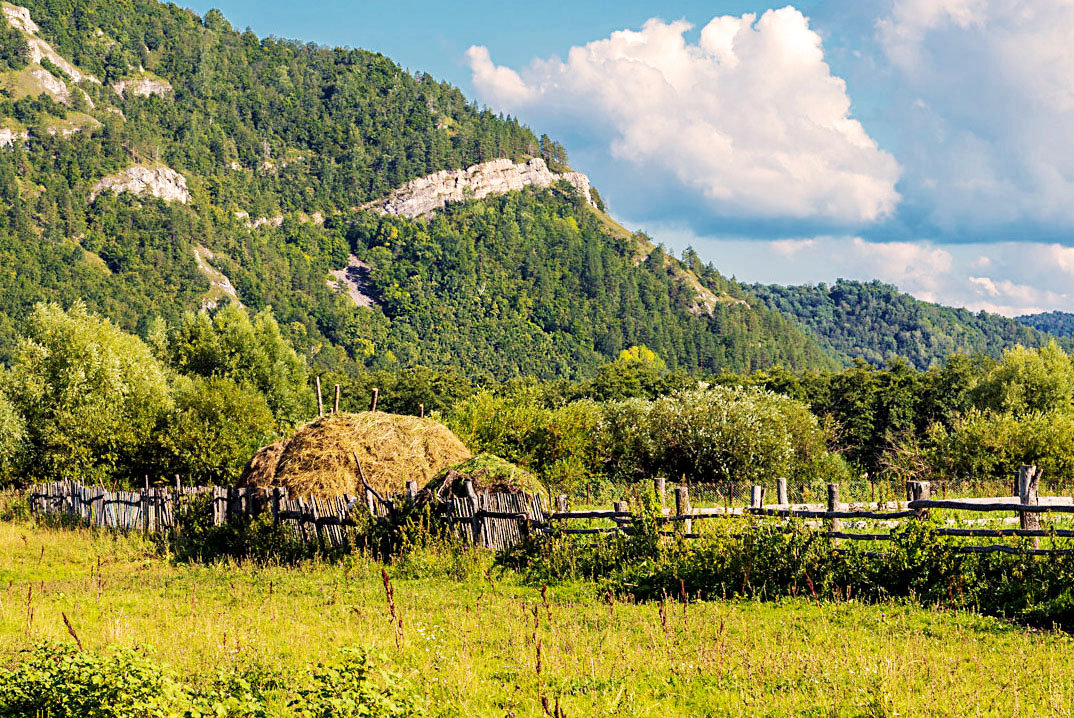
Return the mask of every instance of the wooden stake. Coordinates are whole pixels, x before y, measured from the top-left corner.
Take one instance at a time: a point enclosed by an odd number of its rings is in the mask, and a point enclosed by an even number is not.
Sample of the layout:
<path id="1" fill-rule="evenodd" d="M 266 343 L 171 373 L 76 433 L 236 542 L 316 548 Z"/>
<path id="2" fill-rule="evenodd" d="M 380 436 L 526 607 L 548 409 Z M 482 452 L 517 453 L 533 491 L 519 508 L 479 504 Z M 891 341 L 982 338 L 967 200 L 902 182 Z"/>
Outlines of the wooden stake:
<path id="1" fill-rule="evenodd" d="M 828 512 L 835 512 L 839 510 L 839 484 L 833 483 L 827 486 L 828 499 L 827 508 Z M 833 517 L 830 528 L 833 531 L 839 531 L 841 527 L 841 520 Z"/>
<path id="2" fill-rule="evenodd" d="M 751 486 L 751 497 L 750 504 L 751 508 L 761 508 L 763 505 L 763 501 L 765 490 L 764 486 L 756 485 Z"/>
<path id="3" fill-rule="evenodd" d="M 371 413 L 376 411 L 379 392 L 379 388 L 372 388 L 372 396 Z"/>
<path id="4" fill-rule="evenodd" d="M 1024 505 L 1039 505 L 1038 491 L 1040 472 L 1036 466 L 1022 465 L 1019 470 L 1017 481 L 1019 501 Z M 1040 515 L 1036 513 L 1020 512 L 1020 525 L 1022 529 L 1040 530 Z M 1035 548 L 1039 547 L 1039 540 L 1034 538 L 1033 543 Z"/>
<path id="5" fill-rule="evenodd" d="M 662 514 L 666 506 L 666 479 L 663 477 L 657 477 L 653 479 L 654 485 L 654 491 L 660 503 L 660 509 Z"/>
<path id="6" fill-rule="evenodd" d="M 335 386 L 334 413 L 339 413 L 340 398 L 340 394 L 341 390 L 340 384 L 336 383 Z"/>
<path id="7" fill-rule="evenodd" d="M 419 405 L 419 418 L 424 418 L 425 412 L 425 408 L 423 403 Z"/>
<path id="8" fill-rule="evenodd" d="M 316 376 L 316 389 L 317 397 L 318 413 L 319 417 L 323 417 L 324 415 L 320 376 Z"/>
<path id="9" fill-rule="evenodd" d="M 675 496 L 676 506 L 676 516 L 686 516 L 690 515 L 692 511 L 690 503 L 688 487 L 684 486 L 680 486 L 676 488 Z M 692 533 L 692 519 L 688 518 L 684 522 L 684 533 Z"/>
<path id="10" fill-rule="evenodd" d="M 781 506 L 789 506 L 789 502 L 787 484 L 787 478 L 781 477 L 777 479 L 777 503 Z"/>

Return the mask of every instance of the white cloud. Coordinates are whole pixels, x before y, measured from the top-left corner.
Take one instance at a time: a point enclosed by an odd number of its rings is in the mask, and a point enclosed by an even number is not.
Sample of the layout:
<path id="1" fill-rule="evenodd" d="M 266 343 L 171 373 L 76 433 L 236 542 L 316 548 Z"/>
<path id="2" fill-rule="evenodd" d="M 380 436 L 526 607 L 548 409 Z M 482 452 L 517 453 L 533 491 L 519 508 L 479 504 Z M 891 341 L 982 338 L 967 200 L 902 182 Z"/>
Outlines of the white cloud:
<path id="1" fill-rule="evenodd" d="M 840 278 L 864 281 L 878 279 L 926 301 L 1013 316 L 1057 309 L 1074 312 L 1074 248 L 1035 242 L 1009 242 L 936 245 L 929 242 L 872 242 L 855 236 L 826 236 L 806 239 L 758 240 L 701 237 L 682 225 L 657 226 L 654 233 L 677 250 L 692 245 L 704 261 L 713 261 L 721 272 L 746 282 L 793 284 L 831 283 Z"/>
<path id="2" fill-rule="evenodd" d="M 608 176 L 630 175 L 631 181 L 674 185 L 650 199 L 653 206 L 671 194 L 685 194 L 710 218 L 719 217 L 810 220 L 841 226 L 859 226 L 890 216 L 899 200 L 895 187 L 900 167 L 890 155 L 880 149 L 851 115 L 844 81 L 830 73 L 820 39 L 800 12 L 790 6 L 762 14 L 717 17 L 703 28 L 695 45 L 683 38 L 690 24 L 649 20 L 640 31 L 623 30 L 570 51 L 566 63 L 556 58 L 537 61 L 521 73 L 493 64 L 486 47 L 472 47 L 468 53 L 475 87 L 484 101 L 547 129 L 580 135 L 580 144 L 607 147 L 617 161 Z"/>
<path id="3" fill-rule="evenodd" d="M 904 136 L 898 156 L 906 169 L 906 196 L 912 205 L 922 208 L 941 231 L 990 230 L 1010 224 L 1064 228 L 1074 226 L 1074 41 L 1074 3 L 1064 0 L 895 0 L 890 14 L 876 23 L 877 37 L 896 74 L 904 104 Z"/>

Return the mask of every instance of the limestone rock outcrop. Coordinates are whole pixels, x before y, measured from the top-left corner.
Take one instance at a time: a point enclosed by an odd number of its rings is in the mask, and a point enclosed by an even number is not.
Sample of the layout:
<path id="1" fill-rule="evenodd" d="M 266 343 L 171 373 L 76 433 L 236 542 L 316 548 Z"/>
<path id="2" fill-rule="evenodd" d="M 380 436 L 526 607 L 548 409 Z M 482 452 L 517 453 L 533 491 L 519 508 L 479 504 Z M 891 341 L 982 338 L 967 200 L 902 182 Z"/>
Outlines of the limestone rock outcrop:
<path id="1" fill-rule="evenodd" d="M 442 208 L 449 202 L 456 202 L 468 199 L 481 199 L 489 195 L 502 194 L 530 186 L 547 187 L 564 180 L 574 186 L 588 203 L 593 204 L 590 193 L 590 182 L 586 175 L 576 172 L 557 173 L 550 170 L 543 159 L 535 158 L 517 164 L 508 159 L 499 159 L 475 165 L 463 170 L 446 170 L 412 180 L 383 199 L 365 206 L 387 215 L 402 215 L 412 218 L 425 215 Z"/>
<path id="2" fill-rule="evenodd" d="M 81 71 L 58 53 L 44 40 L 36 36 L 40 29 L 32 19 L 29 10 L 24 7 L 5 3 L 0 7 L 9 24 L 14 28 L 21 31 L 27 35 L 27 42 L 29 46 L 31 63 L 39 64 L 44 57 L 57 66 L 75 82 L 87 81 L 99 83 L 97 78 Z"/>
<path id="3" fill-rule="evenodd" d="M 28 133 L 25 131 L 20 131 L 5 127 L 0 127 L 0 147 L 9 147 L 14 145 L 15 141 L 28 139 Z"/>
<path id="4" fill-rule="evenodd" d="M 127 94 L 139 97 L 148 97 L 152 95 L 164 96 L 172 92 L 173 88 L 166 80 L 145 76 L 118 81 L 112 84 L 113 89 L 122 97 L 126 98 Z"/>
<path id="5" fill-rule="evenodd" d="M 161 166 L 153 168 L 137 165 L 116 174 L 104 178 L 97 182 L 93 188 L 90 197 L 91 202 L 104 191 L 111 191 L 116 193 L 129 192 L 136 195 L 157 197 L 169 202 L 178 201 L 185 204 L 191 201 L 185 177 L 169 167 Z"/>

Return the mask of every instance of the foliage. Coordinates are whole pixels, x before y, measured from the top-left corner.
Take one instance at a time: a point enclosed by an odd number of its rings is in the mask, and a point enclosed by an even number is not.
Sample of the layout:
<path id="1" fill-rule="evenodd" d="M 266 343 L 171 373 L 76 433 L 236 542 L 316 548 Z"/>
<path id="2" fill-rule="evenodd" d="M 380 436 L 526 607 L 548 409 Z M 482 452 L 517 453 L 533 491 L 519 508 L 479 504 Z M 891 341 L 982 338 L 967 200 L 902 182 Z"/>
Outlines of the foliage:
<path id="1" fill-rule="evenodd" d="M 15 717 L 46 715 L 58 718 L 170 718 L 179 715 L 183 700 L 182 689 L 175 679 L 143 656 L 131 651 L 122 651 L 107 657 L 78 650 L 73 646 L 45 643 L 23 654 L 22 659 L 12 671 L 0 669 L 0 715 Z"/>
<path id="2" fill-rule="evenodd" d="M 1062 338 L 1069 338 L 1074 337 L 1074 313 L 1057 311 L 1014 317 L 1016 321 L 1043 332 Z"/>
<path id="3" fill-rule="evenodd" d="M 10 484 L 14 479 L 21 460 L 25 458 L 26 427 L 23 419 L 9 400 L 0 391 L 0 485 Z"/>
<path id="4" fill-rule="evenodd" d="M 291 703 L 296 718 L 412 718 L 425 715 L 420 700 L 395 675 L 383 674 L 379 682 L 375 679 L 373 662 L 365 651 L 344 649 L 344 661 L 334 665 L 320 665 L 310 673 L 312 687 L 298 690 L 298 697 Z"/>
<path id="5" fill-rule="evenodd" d="M 1037 465 L 1046 481 L 1063 479 L 1074 474 L 1074 444 L 1070 441 L 1074 433 L 1074 412 L 1068 409 L 1015 415 L 1003 413 L 973 411 L 954 420 L 950 428 L 938 424 L 928 433 L 926 455 L 938 479 L 964 479 L 973 482 L 1012 481 L 1022 464 Z"/>
<path id="6" fill-rule="evenodd" d="M 107 320 L 89 314 L 79 302 L 66 311 L 54 304 L 37 306 L 25 326 L 26 335 L 18 344 L 13 365 L 5 377 L 6 394 L 25 422 L 27 442 L 32 451 L 32 461 L 25 461 L 26 476 L 36 480 L 51 481 L 64 477 L 109 484 L 119 476 L 142 473 L 157 425 L 172 408 L 166 372 L 142 341 L 122 331 Z"/>
<path id="7" fill-rule="evenodd" d="M 272 442 L 276 435 L 276 423 L 264 396 L 257 390 L 224 377 L 205 378 L 196 375 L 194 378 L 180 377 L 174 385 L 174 411 L 167 417 L 165 426 L 157 441 L 160 453 L 158 470 L 164 470 L 166 475 L 183 474 L 190 483 L 201 485 L 229 485 L 234 483 L 251 456 L 261 447 Z"/>
<path id="8" fill-rule="evenodd" d="M 175 327 L 169 329 L 160 322 L 151 327 L 150 338 L 159 356 L 181 374 L 230 379 L 235 383 L 248 385 L 263 395 L 277 421 L 284 426 L 296 423 L 309 415 L 313 400 L 305 361 L 282 335 L 278 324 L 269 310 L 263 310 L 251 318 L 246 310 L 233 304 L 227 304 L 212 314 L 205 311 L 185 314 Z"/>
<path id="9" fill-rule="evenodd" d="M 976 389 L 976 404 L 979 408 L 1018 414 L 1071 408 L 1074 404 L 1074 361 L 1053 341 L 1038 349 L 1029 349 L 1019 346 L 1004 352 L 1002 359 L 996 364 Z"/>
<path id="10" fill-rule="evenodd" d="M 127 650 L 104 655 L 72 646 L 45 642 L 23 652 L 14 670 L 0 669 L 0 716 L 15 718 L 45 715 L 55 718 L 267 718 L 274 713 L 260 684 L 273 682 L 264 676 L 220 675 L 208 686 L 190 687 L 178 681 L 173 674 L 138 652 Z M 421 698 L 395 674 L 379 671 L 365 650 L 343 648 L 341 661 L 312 668 L 306 681 L 297 688 L 290 715 L 300 718 L 410 718 L 425 715 Z"/>

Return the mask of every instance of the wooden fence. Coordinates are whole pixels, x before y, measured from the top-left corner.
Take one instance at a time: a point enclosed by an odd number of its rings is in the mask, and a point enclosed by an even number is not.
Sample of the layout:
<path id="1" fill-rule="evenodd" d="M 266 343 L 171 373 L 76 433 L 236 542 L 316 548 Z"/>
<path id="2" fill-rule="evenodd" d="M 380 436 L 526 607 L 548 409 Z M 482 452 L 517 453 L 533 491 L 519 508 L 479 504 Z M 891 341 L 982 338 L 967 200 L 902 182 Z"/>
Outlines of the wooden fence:
<path id="1" fill-rule="evenodd" d="M 988 538 L 1031 538 L 1032 548 L 1002 544 L 959 546 L 954 550 L 964 553 L 1024 553 L 1039 555 L 1074 553 L 1072 548 L 1039 548 L 1039 538 L 1074 538 L 1074 530 L 1041 526 L 1041 515 L 1048 515 L 1051 521 L 1074 519 L 1074 498 L 1067 496 L 1040 496 L 1038 492 L 1040 473 L 1035 466 L 1022 466 L 1016 482 L 1017 496 L 932 500 L 930 482 L 907 481 L 907 501 L 840 503 L 838 484 L 828 484 L 827 504 L 790 504 L 787 499 L 787 484 L 785 478 L 776 481 L 777 503 L 764 504 L 766 487 L 751 486 L 749 505 L 738 507 L 695 508 L 691 506 L 689 488 L 681 486 L 674 490 L 674 510 L 668 506 L 665 479 L 654 479 L 654 489 L 661 507 L 657 522 L 666 526 L 679 524 L 682 530 L 663 529 L 662 533 L 692 539 L 705 535 L 694 531 L 694 522 L 720 517 L 755 517 L 781 520 L 802 519 L 838 543 L 845 541 L 889 541 L 896 538 L 907 520 L 925 520 L 933 509 L 988 513 L 1014 513 L 1016 517 L 997 517 L 957 520 L 951 519 L 947 523 L 972 524 L 1018 523 L 1019 528 L 987 528 L 941 527 L 934 531 L 938 536 Z M 615 532 L 632 533 L 636 518 L 625 502 L 616 502 L 611 509 L 568 510 L 568 496 L 556 497 L 556 511 L 547 516 L 547 531 L 571 535 Z M 869 524 L 890 530 L 886 533 L 849 531 L 845 528 L 859 528 Z M 581 528 L 565 523 L 585 520 L 589 525 Z M 601 520 L 602 526 L 592 526 L 593 520 Z"/>
<path id="2" fill-rule="evenodd" d="M 315 542 L 322 549 L 354 545 L 358 528 L 368 517 L 381 521 L 392 521 L 396 513 L 419 500 L 416 484 L 409 482 L 407 492 L 386 498 L 367 490 L 363 501 L 352 495 L 327 499 L 315 497 L 290 497 L 285 489 L 278 488 L 265 490 L 234 487 L 150 487 L 137 491 L 110 491 L 100 486 L 88 487 L 76 482 L 56 482 L 32 486 L 27 493 L 32 514 L 59 516 L 90 526 L 151 533 L 167 532 L 176 528 L 176 516 L 184 504 L 204 495 L 210 496 L 211 518 L 214 525 L 248 519 L 270 510 L 274 522 L 289 529 L 293 536 L 305 542 Z M 457 534 L 469 543 L 497 550 L 508 548 L 529 536 L 530 527 L 544 525 L 545 513 L 540 496 L 526 494 L 478 493 L 468 481 L 465 485 L 468 497 L 433 501 L 433 509 L 451 522 Z"/>
<path id="3" fill-rule="evenodd" d="M 1074 553 L 1074 548 L 1038 546 L 1040 538 L 1074 538 L 1074 530 L 1041 525 L 1041 515 L 1047 515 L 1050 522 L 1074 518 L 1074 498 L 1038 495 L 1040 474 L 1034 466 L 1022 466 L 1016 484 L 1017 496 L 933 500 L 929 482 L 908 482 L 906 501 L 844 503 L 839 500 L 839 484 L 828 484 L 827 504 L 790 504 L 787 499 L 787 482 L 783 479 L 776 480 L 776 504 L 765 504 L 766 487 L 751 486 L 749 505 L 736 507 L 693 508 L 687 486 L 674 488 L 674 509 L 669 505 L 664 478 L 653 481 L 661 508 L 656 519 L 663 533 L 693 539 L 705 535 L 694 530 L 695 523 L 718 517 L 757 517 L 783 522 L 798 518 L 840 544 L 846 541 L 890 542 L 909 521 L 928 519 L 932 509 L 985 513 L 988 517 L 953 521 L 935 530 L 940 537 L 1030 539 L 1031 547 L 1002 544 L 958 546 L 956 550 L 967 553 L 1022 552 L 1033 554 Z M 369 488 L 362 499 L 350 494 L 335 498 L 291 498 L 284 489 L 265 490 L 219 487 L 146 488 L 141 491 L 114 491 L 67 482 L 33 486 L 28 494 L 32 513 L 62 515 L 92 526 L 160 533 L 174 529 L 176 513 L 184 502 L 209 494 L 213 523 L 219 525 L 272 511 L 273 521 L 288 528 L 296 538 L 326 548 L 353 545 L 364 520 L 395 521 L 419 500 L 416 484 L 409 482 L 407 492 L 383 499 Z M 556 498 L 554 512 L 546 511 L 538 495 L 477 492 L 469 481 L 463 483 L 464 497 L 431 498 L 433 509 L 451 523 L 457 535 L 468 543 L 497 550 L 509 549 L 537 531 L 563 535 L 589 535 L 613 532 L 633 533 L 636 518 L 626 502 L 616 502 L 611 509 L 569 510 L 565 494 Z M 992 517 L 1003 512 L 1014 517 Z"/>

